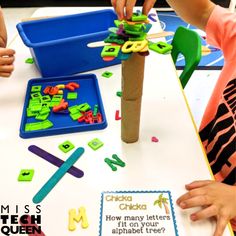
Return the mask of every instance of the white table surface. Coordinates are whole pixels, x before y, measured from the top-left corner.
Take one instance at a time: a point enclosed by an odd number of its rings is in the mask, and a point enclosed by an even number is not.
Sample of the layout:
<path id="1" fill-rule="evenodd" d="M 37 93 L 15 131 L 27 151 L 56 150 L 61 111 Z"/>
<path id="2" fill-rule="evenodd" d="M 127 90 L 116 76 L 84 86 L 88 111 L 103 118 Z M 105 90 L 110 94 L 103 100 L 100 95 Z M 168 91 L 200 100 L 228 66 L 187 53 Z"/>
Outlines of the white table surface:
<path id="1" fill-rule="evenodd" d="M 124 144 L 120 138 L 120 121 L 115 121 L 115 111 L 120 109 L 120 99 L 115 93 L 121 89 L 121 66 L 119 65 L 92 71 L 97 76 L 109 127 L 103 130 L 68 134 L 28 139 L 19 138 L 19 130 L 27 83 L 29 79 L 41 77 L 34 65 L 26 64 L 25 59 L 32 56 L 18 35 L 9 47 L 14 48 L 16 52 L 15 71 L 10 79 L 0 79 L 1 90 L 0 97 L 1 114 L 0 119 L 0 135 L 1 161 L 0 170 L 1 176 L 0 181 L 1 191 L 0 198 L 1 204 L 9 204 L 13 213 L 15 204 L 22 206 L 29 204 L 31 208 L 35 209 L 32 198 L 57 169 L 57 168 L 28 151 L 28 146 L 34 144 L 65 160 L 72 153 L 64 154 L 58 149 L 58 145 L 69 139 L 77 147 L 84 147 L 86 151 L 75 165 L 84 171 L 85 175 L 82 179 L 77 179 L 67 174 L 63 178 L 41 204 L 42 212 L 42 229 L 47 236 L 60 235 L 60 236 L 73 235 L 93 236 L 98 235 L 101 191 L 133 190 L 170 190 L 173 198 L 179 235 L 184 236 L 212 236 L 215 228 L 215 222 L 207 220 L 193 223 L 189 219 L 189 214 L 196 209 L 182 211 L 175 203 L 176 199 L 185 192 L 184 185 L 194 180 L 212 178 L 202 147 L 190 114 L 170 55 L 162 55 L 152 52 L 146 59 L 141 121 L 139 142 L 132 144 Z M 68 211 L 72 208 L 78 208 L 85 205 L 90 225 L 85 231 L 78 227 L 76 231 L 70 233 L 67 228 L 68 222 Z M 69 14 L 93 10 L 102 8 L 44 8 L 36 11 L 32 17 Z M 104 157 L 110 157 L 115 153 L 126 162 L 126 168 L 118 168 L 118 172 L 113 172 L 104 162 Z M 17 178 L 21 169 L 35 169 L 35 174 L 32 182 L 26 183 L 17 182 Z M 95 152 L 86 144 L 94 138 L 98 138 L 104 142 L 104 146 Z M 113 76 L 108 79 L 100 75 L 107 70 L 113 72 Z M 151 136 L 156 136 L 159 140 L 158 144 L 151 142 Z M 223 236 L 230 235 L 230 231 L 228 227 Z M 160 25 L 155 25 L 155 30 L 160 32 Z"/>

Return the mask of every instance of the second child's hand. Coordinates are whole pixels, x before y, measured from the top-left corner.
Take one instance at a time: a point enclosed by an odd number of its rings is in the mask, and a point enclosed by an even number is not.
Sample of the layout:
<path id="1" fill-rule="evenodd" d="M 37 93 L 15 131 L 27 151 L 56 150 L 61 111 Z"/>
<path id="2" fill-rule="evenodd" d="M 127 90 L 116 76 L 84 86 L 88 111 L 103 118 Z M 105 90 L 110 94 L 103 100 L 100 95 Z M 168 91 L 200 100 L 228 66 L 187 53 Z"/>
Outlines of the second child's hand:
<path id="1" fill-rule="evenodd" d="M 134 6 L 135 6 L 136 2 L 136 0 L 111 0 L 111 2 L 118 16 L 119 21 L 120 20 L 125 19 L 130 19 L 132 15 Z M 143 14 L 148 15 L 149 12 L 154 5 L 156 1 L 157 0 L 145 0 L 143 6 Z"/>
<path id="2" fill-rule="evenodd" d="M 5 48 L 1 48 L 0 46 L 0 77 L 10 77 L 10 76 L 14 69 L 14 65 L 13 65 L 15 58 L 14 56 L 15 52 L 13 49 Z"/>

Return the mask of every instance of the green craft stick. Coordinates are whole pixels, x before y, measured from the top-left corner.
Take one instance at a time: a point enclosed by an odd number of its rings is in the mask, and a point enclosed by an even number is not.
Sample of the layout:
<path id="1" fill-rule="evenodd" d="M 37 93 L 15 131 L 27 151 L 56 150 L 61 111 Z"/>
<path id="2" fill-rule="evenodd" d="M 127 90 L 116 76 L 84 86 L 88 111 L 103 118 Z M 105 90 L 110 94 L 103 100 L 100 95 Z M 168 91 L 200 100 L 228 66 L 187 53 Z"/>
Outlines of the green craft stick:
<path id="1" fill-rule="evenodd" d="M 33 198 L 33 202 L 36 204 L 40 203 L 49 193 L 56 185 L 62 178 L 67 172 L 75 163 L 81 156 L 84 152 L 84 148 L 80 148 L 77 148 L 72 154 L 58 169 L 52 176 L 43 186 L 37 193 Z"/>

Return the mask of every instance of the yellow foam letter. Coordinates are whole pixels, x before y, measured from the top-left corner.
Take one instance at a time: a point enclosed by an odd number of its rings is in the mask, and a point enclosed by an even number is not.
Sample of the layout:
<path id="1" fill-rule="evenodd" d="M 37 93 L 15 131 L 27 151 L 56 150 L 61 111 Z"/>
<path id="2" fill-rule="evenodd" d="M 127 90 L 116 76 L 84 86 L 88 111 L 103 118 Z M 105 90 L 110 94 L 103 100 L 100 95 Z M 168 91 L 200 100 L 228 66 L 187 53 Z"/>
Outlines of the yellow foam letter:
<path id="1" fill-rule="evenodd" d="M 73 209 L 69 210 L 69 223 L 68 228 L 70 231 L 74 231 L 76 228 L 76 227 L 75 220 L 78 224 L 81 219 L 82 221 L 81 225 L 83 229 L 88 228 L 89 225 L 88 222 L 86 214 L 86 211 L 84 207 L 80 207 L 78 211 L 79 212 L 77 216 L 76 213 L 76 209 Z"/>

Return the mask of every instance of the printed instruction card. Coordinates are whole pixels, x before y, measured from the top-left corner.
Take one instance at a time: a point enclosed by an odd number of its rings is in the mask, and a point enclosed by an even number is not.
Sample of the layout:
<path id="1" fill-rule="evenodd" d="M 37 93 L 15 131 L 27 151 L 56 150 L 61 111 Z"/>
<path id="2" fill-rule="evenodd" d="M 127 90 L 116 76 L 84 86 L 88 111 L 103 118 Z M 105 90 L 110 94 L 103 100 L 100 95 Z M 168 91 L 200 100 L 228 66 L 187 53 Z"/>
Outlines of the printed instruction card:
<path id="1" fill-rule="evenodd" d="M 151 236 L 155 235 L 178 236 L 178 232 L 176 223 L 174 210 L 170 191 L 119 191 L 115 192 L 103 192 L 101 197 L 100 228 L 99 236 L 133 235 L 140 235 Z"/>

